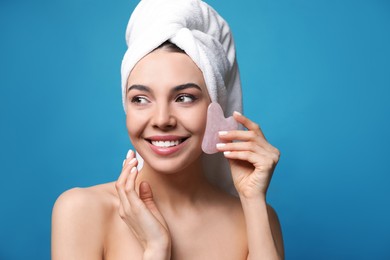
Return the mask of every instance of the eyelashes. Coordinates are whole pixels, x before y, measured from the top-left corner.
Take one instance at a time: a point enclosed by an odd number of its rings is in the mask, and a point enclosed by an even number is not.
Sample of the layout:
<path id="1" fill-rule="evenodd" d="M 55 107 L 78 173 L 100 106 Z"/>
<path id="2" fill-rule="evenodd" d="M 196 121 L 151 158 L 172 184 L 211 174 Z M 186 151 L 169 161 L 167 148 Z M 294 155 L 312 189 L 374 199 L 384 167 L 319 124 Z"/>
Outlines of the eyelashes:
<path id="1" fill-rule="evenodd" d="M 189 94 L 181 94 L 177 96 L 175 100 L 176 102 L 185 103 L 191 103 L 196 101 L 197 99 L 197 97 L 193 95 Z"/>
<path id="2" fill-rule="evenodd" d="M 145 96 L 135 96 L 131 98 L 130 101 L 132 103 L 137 104 L 141 104 L 139 105 L 150 103 L 149 99 Z"/>
<path id="3" fill-rule="evenodd" d="M 189 104 L 194 102 L 199 99 L 194 95 L 190 94 L 180 94 L 175 97 L 174 102 L 181 103 Z M 145 105 L 151 102 L 147 96 L 141 95 L 137 95 L 130 98 L 130 102 L 134 104 L 141 105 Z"/>

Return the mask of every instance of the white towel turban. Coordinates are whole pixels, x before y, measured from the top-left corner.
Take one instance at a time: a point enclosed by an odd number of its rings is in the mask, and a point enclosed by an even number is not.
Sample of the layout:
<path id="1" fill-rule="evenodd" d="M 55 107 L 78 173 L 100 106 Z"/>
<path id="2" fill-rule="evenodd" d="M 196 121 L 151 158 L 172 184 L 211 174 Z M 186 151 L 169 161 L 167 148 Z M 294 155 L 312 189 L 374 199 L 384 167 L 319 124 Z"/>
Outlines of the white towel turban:
<path id="1" fill-rule="evenodd" d="M 186 52 L 186 53 L 202 71 L 211 100 L 219 103 L 224 111 L 225 116 L 229 116 L 235 111 L 242 112 L 242 100 L 241 85 L 236 58 L 234 41 L 229 27 L 225 20 L 210 6 L 199 0 L 141 0 L 131 15 L 126 32 L 126 40 L 128 48 L 123 58 L 121 70 L 122 88 L 122 100 L 126 112 L 126 87 L 129 74 L 138 61 L 166 41 L 170 41 Z M 209 169 L 211 164 L 212 178 L 227 190 L 232 189 L 230 172 L 226 164 L 226 160 L 219 154 L 210 156 L 204 155 Z M 230 177 L 230 182 L 221 185 L 221 178 Z M 219 177 L 215 172 L 221 173 Z"/>

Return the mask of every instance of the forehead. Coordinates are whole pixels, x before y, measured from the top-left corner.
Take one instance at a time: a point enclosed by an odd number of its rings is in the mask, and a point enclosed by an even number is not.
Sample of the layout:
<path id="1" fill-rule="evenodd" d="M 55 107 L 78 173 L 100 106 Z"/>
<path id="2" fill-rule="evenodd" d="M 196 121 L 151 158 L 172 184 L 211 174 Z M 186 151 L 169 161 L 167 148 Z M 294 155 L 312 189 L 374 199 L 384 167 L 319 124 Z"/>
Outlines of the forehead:
<path id="1" fill-rule="evenodd" d="M 188 83 L 194 83 L 198 85 L 207 92 L 207 90 L 202 72 L 196 65 L 189 56 L 183 53 L 171 52 L 162 49 L 158 49 L 143 57 L 135 66 L 129 75 L 127 87 L 134 84 L 141 84 L 152 88 L 157 86 L 161 87 L 162 85 L 171 87 Z"/>

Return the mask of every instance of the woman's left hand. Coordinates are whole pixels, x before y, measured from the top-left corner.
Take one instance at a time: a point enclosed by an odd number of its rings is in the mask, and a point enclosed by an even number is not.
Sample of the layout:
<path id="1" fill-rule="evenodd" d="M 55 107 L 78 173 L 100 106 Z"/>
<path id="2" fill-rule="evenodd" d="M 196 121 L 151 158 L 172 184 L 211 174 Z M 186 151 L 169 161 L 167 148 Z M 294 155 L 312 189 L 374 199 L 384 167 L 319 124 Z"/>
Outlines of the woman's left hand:
<path id="1" fill-rule="evenodd" d="M 240 123 L 249 130 L 237 130 L 225 132 L 223 131 L 219 133 L 219 138 L 229 143 L 218 144 L 217 147 L 219 151 L 224 152 L 224 155 L 229 161 L 231 169 L 233 181 L 239 195 L 248 198 L 252 198 L 261 196 L 265 196 L 274 170 L 278 162 L 280 155 L 280 151 L 268 143 L 258 125 L 236 111 L 233 115 L 236 121 Z"/>

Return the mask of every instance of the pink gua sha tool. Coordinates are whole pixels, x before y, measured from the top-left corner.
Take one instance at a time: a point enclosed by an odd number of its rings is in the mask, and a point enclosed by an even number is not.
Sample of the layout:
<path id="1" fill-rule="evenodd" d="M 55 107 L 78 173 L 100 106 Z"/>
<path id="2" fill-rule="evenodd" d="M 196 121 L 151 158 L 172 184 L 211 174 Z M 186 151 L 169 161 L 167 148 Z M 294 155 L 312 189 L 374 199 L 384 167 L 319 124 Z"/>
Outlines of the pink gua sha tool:
<path id="1" fill-rule="evenodd" d="M 221 143 L 225 142 L 219 138 L 218 131 L 223 131 L 238 130 L 238 122 L 231 116 L 225 119 L 223 111 L 220 105 L 216 102 L 212 102 L 208 107 L 206 128 L 202 144 L 202 149 L 205 153 L 209 154 L 213 154 L 218 152 L 216 145 L 217 143 Z"/>

